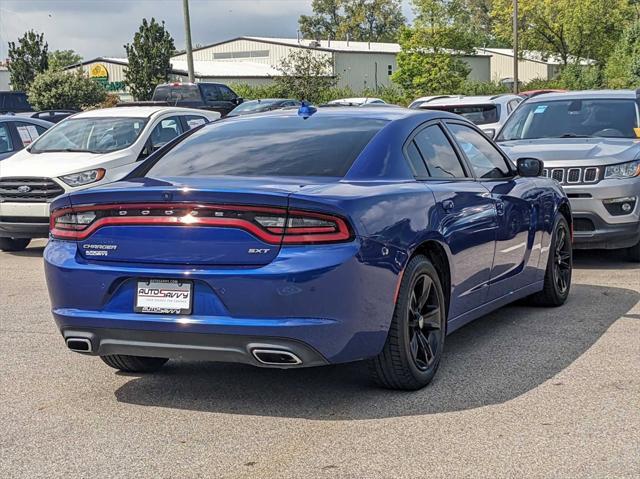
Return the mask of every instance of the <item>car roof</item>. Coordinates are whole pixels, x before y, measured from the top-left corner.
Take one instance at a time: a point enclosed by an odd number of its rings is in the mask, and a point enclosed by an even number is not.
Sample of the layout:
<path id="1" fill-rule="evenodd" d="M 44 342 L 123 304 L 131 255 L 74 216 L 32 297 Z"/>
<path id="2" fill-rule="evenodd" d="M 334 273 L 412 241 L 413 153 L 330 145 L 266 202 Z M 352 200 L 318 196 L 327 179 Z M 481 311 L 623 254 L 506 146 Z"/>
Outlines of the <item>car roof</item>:
<path id="1" fill-rule="evenodd" d="M 370 107 L 364 108 L 352 106 L 346 106 L 338 108 L 330 107 L 318 107 L 316 112 L 312 114 L 312 117 L 354 118 L 373 119 L 392 121 L 419 116 L 422 121 L 427 121 L 433 118 L 443 118 L 460 119 L 460 116 L 447 112 L 431 110 L 414 110 L 402 107 L 390 108 L 385 105 L 376 106 L 372 105 Z M 277 117 L 288 116 L 286 117 L 298 116 L 299 109 L 282 109 L 251 115 L 251 119 L 268 116 Z M 248 121 L 239 116 L 223 120 L 226 121 Z"/>
<path id="2" fill-rule="evenodd" d="M 0 122 L 12 121 L 16 121 L 38 125 L 45 127 L 50 127 L 54 125 L 54 123 L 44 120 L 22 116 L 16 115 L 0 115 Z"/>
<path id="3" fill-rule="evenodd" d="M 636 99 L 637 95 L 635 90 L 584 90 L 582 91 L 559 92 L 551 93 L 547 93 L 529 98 L 526 103 L 546 102 L 554 100 L 567 100 L 590 99 Z"/>
<path id="4" fill-rule="evenodd" d="M 516 95 L 510 94 L 502 94 L 498 95 L 468 96 L 458 96 L 443 98 L 436 98 L 423 105 L 424 109 L 430 106 L 459 105 L 466 105 L 487 104 L 498 103 L 514 99 L 522 100 L 522 98 Z"/>
<path id="5" fill-rule="evenodd" d="M 161 106 L 127 106 L 125 107 L 118 107 L 92 110 L 86 111 L 73 115 L 73 119 L 82 118 L 98 118 L 121 117 L 143 118 L 147 118 L 153 115 L 168 112 L 198 114 L 199 110 L 195 109 Z M 212 112 L 204 112 L 208 113 Z"/>

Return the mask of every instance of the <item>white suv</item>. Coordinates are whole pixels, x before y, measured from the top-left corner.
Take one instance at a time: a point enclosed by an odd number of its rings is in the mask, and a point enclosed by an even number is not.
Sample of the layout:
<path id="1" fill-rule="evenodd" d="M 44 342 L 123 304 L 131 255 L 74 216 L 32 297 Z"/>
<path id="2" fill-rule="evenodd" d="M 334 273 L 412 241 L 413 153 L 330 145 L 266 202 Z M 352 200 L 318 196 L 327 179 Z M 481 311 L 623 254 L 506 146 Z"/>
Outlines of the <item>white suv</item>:
<path id="1" fill-rule="evenodd" d="M 413 102 L 410 108 L 421 109 L 432 109 L 446 111 L 458 114 L 464 117 L 478 126 L 488 137 L 493 138 L 509 116 L 523 100 L 522 96 L 511 94 L 502 94 L 490 96 L 466 96 L 448 97 L 444 96 L 427 99 L 419 99 Z"/>
<path id="2" fill-rule="evenodd" d="M 0 250 L 13 251 L 25 249 L 31 238 L 48 237 L 49 204 L 52 200 L 62 194 L 120 180 L 130 172 L 152 152 L 195 126 L 218 119 L 221 115 L 217 112 L 175 107 L 128 106 L 82 112 L 64 120 L 42 135 L 27 148 L 0 163 Z"/>

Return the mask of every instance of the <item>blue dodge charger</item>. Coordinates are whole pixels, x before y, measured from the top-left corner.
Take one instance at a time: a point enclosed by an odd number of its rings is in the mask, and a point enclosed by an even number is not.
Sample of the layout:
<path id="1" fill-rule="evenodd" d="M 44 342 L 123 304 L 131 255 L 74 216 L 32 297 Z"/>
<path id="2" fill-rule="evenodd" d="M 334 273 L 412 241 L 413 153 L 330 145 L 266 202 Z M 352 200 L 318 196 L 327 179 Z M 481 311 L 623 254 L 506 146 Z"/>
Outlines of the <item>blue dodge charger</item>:
<path id="1" fill-rule="evenodd" d="M 558 183 L 540 176 L 542 165 L 537 159 L 520 158 L 515 166 L 482 132 L 464 118 L 444 112 L 381 108 L 314 108 L 307 107 L 223 120 L 194 129 L 153 154 L 124 181 L 59 197 L 51 206 L 50 241 L 45 251 L 46 273 L 53 314 L 69 350 L 101 357 L 106 364 L 122 371 L 146 372 L 158 369 L 170 358 L 200 359 L 293 369 L 368 359 L 373 379 L 386 388 L 418 389 L 431 382 L 442 356 L 446 335 L 474 319 L 525 296 L 540 305 L 563 305 L 570 290 L 572 265 L 570 204 Z"/>

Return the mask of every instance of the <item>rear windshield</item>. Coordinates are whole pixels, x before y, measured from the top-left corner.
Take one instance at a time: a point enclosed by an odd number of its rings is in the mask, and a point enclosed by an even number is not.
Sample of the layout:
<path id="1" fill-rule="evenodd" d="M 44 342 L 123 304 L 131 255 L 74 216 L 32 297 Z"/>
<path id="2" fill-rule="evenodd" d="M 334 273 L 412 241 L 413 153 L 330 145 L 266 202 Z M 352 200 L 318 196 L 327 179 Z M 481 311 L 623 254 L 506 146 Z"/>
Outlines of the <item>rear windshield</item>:
<path id="1" fill-rule="evenodd" d="M 638 116 L 636 102 L 631 99 L 576 99 L 570 100 L 537 101 L 523 104 L 510 116 L 497 140 L 502 141 L 524 139 L 551 138 L 611 137 L 626 138 L 637 138 L 633 128 L 638 127 Z"/>
<path id="2" fill-rule="evenodd" d="M 201 100 L 201 97 L 199 89 L 197 85 L 189 84 L 185 84 L 183 85 L 164 85 L 156 87 L 153 96 L 153 101 L 197 101 Z"/>
<path id="3" fill-rule="evenodd" d="M 420 106 L 420 108 L 433 110 L 446 111 L 460 115 L 477 125 L 481 125 L 499 122 L 499 106 L 494 104 L 464 105 L 429 105 L 428 103 Z"/>
<path id="4" fill-rule="evenodd" d="M 179 143 L 162 157 L 151 167 L 145 176 L 158 177 L 234 175 L 232 176 L 318 176 L 343 177 L 361 151 L 376 133 L 386 124 L 386 120 L 357 118 L 315 117 L 305 119 L 295 116 L 274 116 L 269 117 L 228 120 L 209 124 Z"/>

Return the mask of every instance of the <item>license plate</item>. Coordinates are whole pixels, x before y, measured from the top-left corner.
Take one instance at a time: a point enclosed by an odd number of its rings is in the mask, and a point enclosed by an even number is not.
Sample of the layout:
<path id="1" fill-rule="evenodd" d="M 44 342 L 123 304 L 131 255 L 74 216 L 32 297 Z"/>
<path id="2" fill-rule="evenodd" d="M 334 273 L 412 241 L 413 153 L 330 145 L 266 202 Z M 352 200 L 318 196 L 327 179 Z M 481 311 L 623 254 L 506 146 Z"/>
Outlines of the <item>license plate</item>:
<path id="1" fill-rule="evenodd" d="M 134 308 L 135 312 L 165 314 L 191 314 L 192 308 L 192 282 L 188 281 L 157 279 L 151 279 L 147 280 L 138 280 L 137 285 L 135 304 Z"/>

